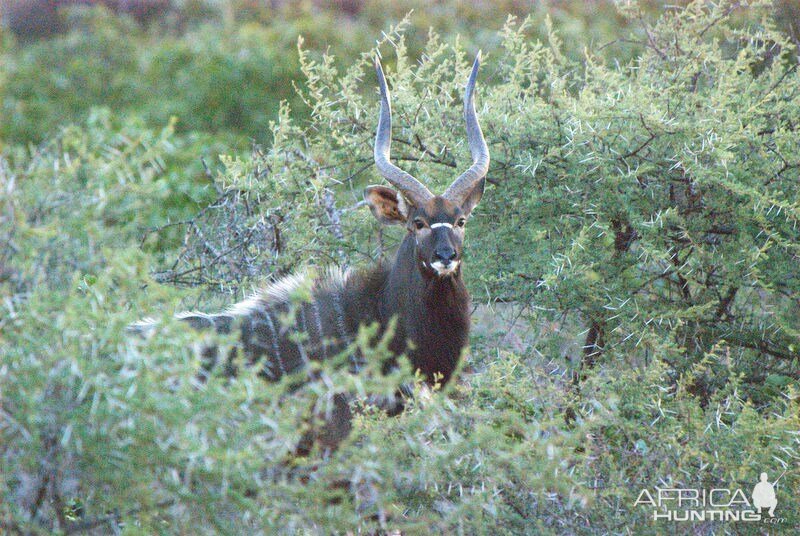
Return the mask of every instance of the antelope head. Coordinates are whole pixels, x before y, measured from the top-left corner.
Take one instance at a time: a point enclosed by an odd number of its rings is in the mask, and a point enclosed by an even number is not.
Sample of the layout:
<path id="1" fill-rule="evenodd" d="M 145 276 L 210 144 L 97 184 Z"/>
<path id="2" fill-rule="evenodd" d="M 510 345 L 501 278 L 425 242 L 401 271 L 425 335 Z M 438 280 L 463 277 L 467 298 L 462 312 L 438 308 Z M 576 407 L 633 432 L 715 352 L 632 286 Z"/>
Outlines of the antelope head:
<path id="1" fill-rule="evenodd" d="M 471 167 L 458 176 L 442 195 L 434 195 L 418 180 L 392 163 L 390 157 L 391 131 L 391 111 L 390 96 L 380 61 L 376 58 L 375 63 L 381 96 L 381 104 L 374 149 L 375 163 L 382 176 L 398 190 L 380 186 L 370 186 L 364 191 L 364 196 L 374 216 L 383 224 L 403 224 L 414 240 L 417 264 L 423 275 L 430 277 L 448 277 L 459 273 L 466 222 L 471 212 L 482 196 L 490 160 L 488 149 L 477 118 L 474 102 L 474 91 L 480 60 L 480 51 L 475 60 L 465 89 L 464 112 L 468 140 L 473 162 Z"/>

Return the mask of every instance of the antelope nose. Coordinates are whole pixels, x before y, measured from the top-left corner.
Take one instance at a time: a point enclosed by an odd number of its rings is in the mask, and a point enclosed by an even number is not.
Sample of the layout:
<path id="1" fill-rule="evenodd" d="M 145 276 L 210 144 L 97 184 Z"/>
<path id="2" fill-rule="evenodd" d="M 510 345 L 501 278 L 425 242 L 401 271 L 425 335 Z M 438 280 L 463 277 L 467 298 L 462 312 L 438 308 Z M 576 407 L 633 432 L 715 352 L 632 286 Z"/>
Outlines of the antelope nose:
<path id="1" fill-rule="evenodd" d="M 447 246 L 440 246 L 434 251 L 434 255 L 436 259 L 445 263 L 445 265 L 456 258 L 456 252 L 453 247 Z"/>

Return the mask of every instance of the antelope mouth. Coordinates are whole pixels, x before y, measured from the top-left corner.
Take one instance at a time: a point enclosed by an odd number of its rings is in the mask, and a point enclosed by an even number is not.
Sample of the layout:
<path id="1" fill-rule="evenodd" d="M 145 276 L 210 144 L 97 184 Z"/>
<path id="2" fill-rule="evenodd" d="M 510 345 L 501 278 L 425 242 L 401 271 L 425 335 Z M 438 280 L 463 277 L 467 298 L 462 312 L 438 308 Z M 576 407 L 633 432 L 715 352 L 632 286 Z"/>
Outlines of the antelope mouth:
<path id="1" fill-rule="evenodd" d="M 457 270 L 460 264 L 460 261 L 451 261 L 446 263 L 439 261 L 431 262 L 431 266 L 436 273 L 441 277 L 453 275 Z"/>

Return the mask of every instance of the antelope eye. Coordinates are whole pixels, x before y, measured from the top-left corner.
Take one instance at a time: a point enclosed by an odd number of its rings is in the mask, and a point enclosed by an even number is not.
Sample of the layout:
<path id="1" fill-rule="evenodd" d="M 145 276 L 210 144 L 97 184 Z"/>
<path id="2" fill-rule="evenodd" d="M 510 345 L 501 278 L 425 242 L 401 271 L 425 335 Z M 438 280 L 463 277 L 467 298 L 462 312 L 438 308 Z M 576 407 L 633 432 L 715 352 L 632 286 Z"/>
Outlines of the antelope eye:
<path id="1" fill-rule="evenodd" d="M 466 221 L 466 219 L 462 217 L 463 218 L 459 218 L 459 219 L 456 223 L 457 226 L 462 228 L 465 227 Z"/>
<path id="2" fill-rule="evenodd" d="M 425 223 L 424 221 L 420 219 L 416 219 L 415 221 L 414 219 L 414 224 L 416 228 L 416 229 L 420 230 L 424 228 L 425 227 Z"/>

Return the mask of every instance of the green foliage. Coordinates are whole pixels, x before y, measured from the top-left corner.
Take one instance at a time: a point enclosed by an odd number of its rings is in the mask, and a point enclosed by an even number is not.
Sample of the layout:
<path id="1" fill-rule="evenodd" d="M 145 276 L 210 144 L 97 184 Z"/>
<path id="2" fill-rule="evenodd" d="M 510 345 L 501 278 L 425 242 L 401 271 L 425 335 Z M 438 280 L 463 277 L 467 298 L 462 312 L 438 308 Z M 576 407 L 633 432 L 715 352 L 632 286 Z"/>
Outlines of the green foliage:
<path id="1" fill-rule="evenodd" d="M 404 533 L 525 534 L 663 533 L 684 528 L 653 521 L 647 508 L 633 505 L 642 489 L 740 487 L 748 494 L 761 471 L 784 475 L 777 489 L 780 530 L 798 525 L 799 449 L 797 240 L 800 94 L 795 47 L 772 27 L 758 4 L 741 12 L 697 3 L 644 27 L 634 7 L 621 12 L 634 26 L 633 61 L 616 64 L 590 52 L 580 59 L 567 53 L 556 31 L 542 43 L 529 39 L 531 21 L 510 21 L 484 59 L 477 105 L 493 158 L 487 191 L 468 226 L 467 279 L 478 302 L 496 298 L 530 305 L 525 320 L 540 333 L 532 347 L 515 351 L 492 340 L 476 341 L 459 380 L 440 393 L 419 392 L 402 416 L 390 419 L 372 407 L 360 409 L 352 436 L 330 457 L 318 451 L 301 460 L 288 454 L 337 392 L 386 395 L 411 376 L 409 369 L 384 379 L 378 372 L 386 344 L 368 347 L 369 329 L 359 337 L 369 364 L 363 376 L 348 375 L 337 360 L 320 364 L 315 382 L 266 384 L 247 366 L 233 379 L 218 372 L 199 382 L 200 358 L 193 348 L 205 338 L 174 321 L 171 313 L 221 299 L 153 282 L 151 272 L 169 265 L 204 272 L 204 282 L 246 288 L 255 275 L 278 275 L 308 264 L 359 263 L 391 249 L 400 231 L 388 230 L 376 241 L 373 219 L 358 205 L 362 186 L 381 181 L 370 165 L 377 108 L 369 50 L 342 71 L 331 57 L 301 52 L 298 63 L 306 79 L 299 93 L 311 115 L 298 118 L 282 106 L 267 148 L 213 162 L 226 139 L 176 132 L 156 103 L 147 114 L 142 104 L 94 109 L 84 122 L 55 129 L 82 105 L 64 94 L 64 116 L 43 112 L 57 134 L 36 147 L 6 146 L 0 161 L 0 514 L 0 529 L 10 532 L 243 533 L 336 533 L 399 530 Z M 394 97 L 393 158 L 438 192 L 470 161 L 459 104 L 471 58 L 463 45 L 431 34 L 418 63 L 407 53 L 404 22 L 378 42 Z M 265 30 L 248 26 L 219 46 L 203 29 L 193 33 L 203 54 L 190 54 L 181 42 L 155 52 L 132 48 L 133 59 L 109 50 L 112 65 L 158 56 L 159 68 L 179 80 L 162 97 L 184 88 L 193 71 L 218 70 L 231 85 L 250 86 L 273 50 L 263 50 L 248 68 L 230 59 L 236 43 L 258 48 Z M 125 97 L 146 84 L 134 66 L 95 88 Z M 763 525 L 711 521 L 691 527 L 700 532 L 763 533 Z M 125 333 L 126 326 L 148 314 L 162 320 L 154 335 L 144 341 Z M 596 335 L 595 366 L 576 370 L 585 356 L 562 348 L 583 346 L 587 331 Z M 268 119 L 249 92 L 239 102 L 251 125 Z M 86 36 L 80 47 L 121 47 L 118 34 Z M 208 106 L 196 128 L 231 119 Z M 217 89 L 210 80 L 197 89 L 210 104 Z M 4 84 L 28 84 L 8 75 Z"/>
<path id="2" fill-rule="evenodd" d="M 507 13 L 521 12 L 512 1 L 503 6 L 461 8 L 458 3 L 445 2 L 430 10 L 421 2 L 401 3 L 377 1 L 362 3 L 358 18 L 348 18 L 332 9 L 305 3 L 289 3 L 278 8 L 258 6 L 249 1 L 236 6 L 236 18 L 230 21 L 226 10 L 235 4 L 207 6 L 202 2 L 184 4 L 162 23 L 143 28 L 129 18 L 115 16 L 102 7 L 73 9 L 64 16 L 68 33 L 32 43 L 12 43 L 10 35 L 0 34 L 0 59 L 5 67 L 0 79 L 0 138 L 9 143 L 43 141 L 65 123 L 83 120 L 93 106 L 105 106 L 128 115 L 140 115 L 151 128 L 158 128 L 175 116 L 177 130 L 212 132 L 223 142 L 241 144 L 247 137 L 262 141 L 283 100 L 290 102 L 296 119 L 305 118 L 304 109 L 292 86 L 304 78 L 297 60 L 296 48 L 299 35 L 311 51 L 328 51 L 347 65 L 348 59 L 372 45 L 376 32 L 409 14 L 411 25 L 406 32 L 414 58 L 422 52 L 430 26 L 446 33 L 463 33 L 468 48 L 495 47 Z M 555 23 L 569 38 L 591 33 L 593 41 L 612 41 L 612 30 L 622 22 L 610 4 L 603 4 L 604 18 L 577 7 L 554 12 Z M 536 11 L 537 24 L 527 27 L 529 37 L 545 36 L 549 25 L 545 5 Z M 579 56 L 583 50 L 570 46 L 566 53 Z M 618 46 L 607 49 L 620 55 Z M 481 20 L 479 33 L 472 29 Z"/>
<path id="3" fill-rule="evenodd" d="M 268 129 L 268 122 L 276 117 L 281 100 L 295 100 L 291 82 L 297 77 L 296 45 L 298 30 L 291 25 L 275 24 L 269 27 L 245 24 L 222 36 L 217 28 L 202 26 L 177 36 L 148 33 L 129 20 L 111 16 L 100 8 L 77 12 L 70 34 L 26 46 L 9 46 L 3 57 L 7 79 L 3 94 L 4 119 L 0 127 L 0 136 L 10 141 L 38 141 L 64 123 L 82 119 L 91 107 L 102 105 L 130 115 L 139 115 L 151 126 L 163 125 L 173 116 L 178 118 L 177 126 L 180 131 L 216 132 L 220 140 L 231 143 L 243 135 L 260 139 Z"/>

